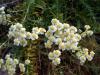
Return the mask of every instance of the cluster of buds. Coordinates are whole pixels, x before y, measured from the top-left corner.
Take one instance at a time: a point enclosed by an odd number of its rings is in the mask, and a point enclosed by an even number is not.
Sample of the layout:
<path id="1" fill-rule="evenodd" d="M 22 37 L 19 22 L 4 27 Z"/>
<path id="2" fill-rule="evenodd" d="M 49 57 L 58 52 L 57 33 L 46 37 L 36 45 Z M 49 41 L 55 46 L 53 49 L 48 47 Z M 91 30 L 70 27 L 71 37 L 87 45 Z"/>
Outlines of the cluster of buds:
<path id="1" fill-rule="evenodd" d="M 26 65 L 30 64 L 30 60 L 29 59 L 25 60 L 25 61 L 24 65 L 23 63 L 19 63 L 19 60 L 15 58 L 14 59 L 10 57 L 9 53 L 8 55 L 6 55 L 5 59 L 0 59 L 0 69 L 4 70 L 2 71 L 7 71 L 8 73 L 8 75 L 15 75 L 16 71 L 16 67 L 18 64 L 21 72 L 25 72 L 25 65 Z"/>
<path id="2" fill-rule="evenodd" d="M 76 55 L 80 61 L 80 62 L 82 66 L 85 62 L 87 58 L 88 61 L 91 61 L 93 58 L 95 53 L 92 51 L 88 52 L 90 51 L 86 48 L 82 48 L 84 49 L 80 49 L 77 53 L 76 51 Z"/>
<path id="3" fill-rule="evenodd" d="M 24 28 L 22 24 L 18 23 L 14 24 L 16 25 L 11 25 L 11 27 L 9 29 L 8 37 L 10 38 L 14 38 L 14 44 L 18 46 L 20 45 L 24 47 L 27 45 L 27 39 L 35 40 L 38 39 L 38 35 L 41 34 L 45 34 L 43 33 L 47 31 L 43 28 L 34 27 L 32 30 L 32 32 L 27 32 L 25 28 Z"/>
<path id="4" fill-rule="evenodd" d="M 7 24 L 7 20 L 10 18 L 10 14 L 6 14 L 5 11 L 5 7 L 3 5 L 0 9 L 0 24 L 5 25 Z"/>
<path id="5" fill-rule="evenodd" d="M 84 63 L 86 59 L 83 57 L 84 53 L 84 50 L 82 49 L 80 49 L 79 42 L 82 38 L 83 33 L 86 33 L 88 35 L 92 35 L 93 34 L 92 31 L 88 30 L 90 29 L 90 26 L 86 25 L 86 27 L 85 25 L 86 31 L 80 34 L 77 30 L 79 30 L 74 26 L 72 26 L 66 23 L 62 23 L 58 20 L 56 19 L 52 19 L 51 23 L 52 23 L 51 27 L 50 25 L 48 30 L 45 34 L 46 38 L 48 39 L 46 43 L 45 44 L 46 49 L 47 48 L 51 48 L 54 44 L 58 46 L 59 52 L 60 50 L 64 51 L 65 50 L 70 51 L 76 53 L 77 56 L 77 57 L 81 57 L 79 58 L 78 58 L 80 61 L 80 63 Z M 91 61 L 94 55 L 92 50 L 92 55 L 93 56 L 89 55 L 86 57 L 90 62 L 90 57 L 91 59 Z M 55 54 L 51 52 L 49 54 L 49 59 L 52 60 L 51 57 Z M 77 54 L 79 54 L 79 52 L 81 56 L 82 54 L 82 57 L 78 56 Z M 53 63 L 56 65 L 57 65 L 57 63 Z M 53 62 L 55 62 L 54 59 Z M 59 61 L 60 63 L 60 58 Z M 83 60 L 84 58 L 84 62 Z"/>
<path id="6" fill-rule="evenodd" d="M 74 26 L 72 26 L 67 23 L 62 23 L 58 20 L 56 19 L 52 19 L 51 24 L 52 22 L 52 25 L 48 27 L 48 31 L 46 32 L 47 31 L 43 28 L 40 28 L 36 27 L 32 28 L 32 32 L 27 32 L 25 28 L 21 25 L 23 24 L 17 23 L 16 24 L 11 26 L 9 29 L 8 37 L 10 38 L 14 38 L 14 44 L 18 46 L 20 45 L 24 47 L 27 45 L 27 39 L 34 40 L 38 39 L 39 35 L 40 34 L 44 34 L 44 32 L 47 39 L 47 42 L 45 42 L 45 47 L 47 48 L 51 48 L 53 44 L 54 45 L 58 46 L 58 50 L 54 50 L 54 51 L 49 53 L 48 56 L 51 61 L 52 59 L 52 63 L 55 65 L 56 65 L 60 64 L 61 60 L 60 58 L 61 52 L 66 50 L 71 52 L 75 53 L 77 57 L 80 61 L 81 64 L 84 64 L 87 58 L 89 62 L 90 61 L 93 59 L 95 53 L 92 51 L 91 50 L 90 55 L 87 48 L 83 48 L 80 46 L 79 45 L 80 40 L 84 37 L 87 36 L 91 36 L 93 33 L 94 32 L 90 30 L 90 26 L 89 25 L 85 25 L 85 29 L 86 29 L 84 32 L 80 33 L 78 33 L 78 29 Z M 21 67 L 24 67 L 22 66 L 24 65 L 20 64 Z M 24 69 L 25 68 L 21 69 L 24 70 Z"/>
<path id="7" fill-rule="evenodd" d="M 84 26 L 85 30 L 82 34 L 81 32 L 81 36 L 84 37 L 93 35 L 93 31 L 89 29 L 92 28 L 88 25 L 86 25 Z"/>
<path id="8" fill-rule="evenodd" d="M 48 56 L 51 61 L 52 59 L 52 63 L 55 65 L 61 64 L 60 63 L 61 59 L 60 58 L 61 52 L 58 50 L 54 50 L 54 51 L 49 53 Z"/>
<path id="9" fill-rule="evenodd" d="M 52 25 L 50 27 L 49 25 L 49 30 L 45 33 L 47 34 L 45 34 L 48 39 L 49 40 L 45 43 L 45 47 L 47 48 L 51 48 L 52 44 L 54 44 L 58 45 L 60 50 L 64 51 L 65 50 L 72 50 L 74 52 L 77 48 L 78 43 L 81 39 L 81 35 L 77 33 L 77 28 L 73 26 L 68 25 L 70 24 L 65 23 L 61 24 L 63 23 L 59 22 L 60 21 L 56 19 L 52 19 L 51 23 L 52 21 Z"/>

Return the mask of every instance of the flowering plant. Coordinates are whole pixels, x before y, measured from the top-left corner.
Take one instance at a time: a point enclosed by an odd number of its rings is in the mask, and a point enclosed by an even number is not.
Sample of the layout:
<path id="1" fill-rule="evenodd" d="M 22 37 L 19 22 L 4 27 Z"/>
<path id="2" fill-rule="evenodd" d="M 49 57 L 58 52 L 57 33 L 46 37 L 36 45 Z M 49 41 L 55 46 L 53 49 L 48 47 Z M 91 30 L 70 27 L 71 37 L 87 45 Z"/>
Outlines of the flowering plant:
<path id="1" fill-rule="evenodd" d="M 7 54 L 5 57 L 5 59 L 2 59 L 1 57 L 0 62 L 0 69 L 4 70 L 2 71 L 7 71 L 8 75 L 14 75 L 16 72 L 16 70 L 18 64 L 21 72 L 25 72 L 25 65 L 29 65 L 30 64 L 30 60 L 29 59 L 25 60 L 25 63 L 20 63 L 18 59 L 14 58 L 14 59 L 9 56 L 11 55 Z"/>
<path id="2" fill-rule="evenodd" d="M 95 53 L 92 51 L 91 50 L 90 54 L 88 49 L 83 47 L 79 45 L 80 40 L 84 37 L 87 36 L 91 36 L 93 33 L 94 32 L 90 30 L 89 31 L 90 27 L 89 25 L 85 25 L 85 29 L 87 29 L 83 32 L 79 33 L 77 28 L 73 26 L 70 26 L 70 25 L 66 23 L 62 23 L 58 20 L 56 19 L 52 19 L 51 23 L 52 23 L 51 27 L 50 25 L 49 28 L 45 35 L 47 38 L 48 39 L 46 43 L 45 42 L 45 47 L 47 48 L 51 48 L 54 44 L 58 46 L 58 50 L 54 50 L 53 52 L 50 52 L 48 56 L 51 61 L 52 59 L 52 63 L 55 65 L 56 65 L 60 64 L 61 60 L 59 56 L 62 54 L 60 53 L 66 50 L 71 52 L 75 54 L 80 61 L 81 64 L 84 64 L 87 58 L 89 62 L 90 61 L 93 59 Z"/>
<path id="3" fill-rule="evenodd" d="M 57 45 L 58 46 L 58 50 L 54 50 L 54 51 L 49 53 L 48 56 L 51 61 L 52 59 L 52 63 L 55 65 L 56 65 L 60 64 L 61 60 L 60 58 L 61 52 L 66 51 L 64 50 L 71 51 L 73 53 L 75 53 L 77 57 L 80 61 L 81 64 L 84 64 L 87 58 L 90 62 L 93 58 L 95 53 L 92 50 L 89 54 L 89 50 L 87 48 L 83 48 L 83 47 L 79 45 L 79 41 L 86 36 L 91 36 L 93 33 L 94 32 L 90 30 L 89 31 L 90 27 L 89 25 L 85 25 L 85 29 L 87 29 L 83 32 L 79 33 L 77 28 L 74 26 L 70 26 L 70 25 L 66 23 L 62 23 L 58 20 L 56 19 L 52 19 L 52 22 L 51 20 L 52 25 L 50 26 L 49 27 L 48 31 L 46 32 L 47 31 L 43 28 L 34 27 L 32 30 L 32 33 L 28 32 L 27 32 L 25 28 L 23 28 L 22 24 L 18 23 L 17 22 L 14 26 L 13 24 L 9 29 L 9 32 L 8 37 L 11 38 L 13 37 L 14 39 L 14 44 L 18 46 L 21 45 L 24 47 L 27 45 L 27 39 L 29 39 L 33 40 L 38 39 L 38 35 L 40 34 L 44 34 L 44 32 L 47 39 L 48 39 L 46 43 L 45 42 L 45 47 L 47 48 L 51 48 L 53 44 Z"/>
<path id="4" fill-rule="evenodd" d="M 79 32 L 79 30 L 74 26 L 72 26 L 67 23 L 62 23 L 58 20 L 56 19 L 52 19 L 51 21 L 52 25 L 48 27 L 48 28 L 47 32 L 46 29 L 43 28 L 33 27 L 31 32 L 26 31 L 26 30 L 21 23 L 16 23 L 9 28 L 9 30 L 8 35 L 9 39 L 13 39 L 14 45 L 19 46 L 21 46 L 26 47 L 28 44 L 28 40 L 32 41 L 35 40 L 39 39 L 39 35 L 41 35 L 45 34 L 44 39 L 46 36 L 46 42 L 44 42 L 45 48 L 49 49 L 49 50 L 53 47 L 54 47 L 52 52 L 51 50 L 48 54 L 48 58 L 52 61 L 52 64 L 57 66 L 58 65 L 62 62 L 61 56 L 62 54 L 62 52 L 69 52 L 75 55 L 77 59 L 81 60 L 80 61 L 81 66 L 82 65 L 85 63 L 86 59 L 89 61 L 91 61 L 93 58 L 95 53 L 92 51 L 91 51 L 87 48 L 81 46 L 80 43 L 81 39 L 87 36 L 90 36 L 94 33 L 92 32 L 94 31 L 90 30 L 90 26 L 89 25 L 85 25 L 85 31 L 83 32 Z M 19 67 L 22 72 L 25 72 L 24 64 L 20 63 L 19 62 Z M 28 64 L 31 62 L 28 60 L 26 60 L 25 63 Z M 10 59 L 13 61 L 15 61 L 15 59 Z M 14 71 L 12 75 L 15 73 L 15 70 Z M 0 62 L 3 63 L 3 60 Z M 18 62 L 17 59 L 16 62 Z M 15 69 L 16 65 L 15 67 L 13 67 Z M 10 65 L 12 66 L 12 64 Z"/>

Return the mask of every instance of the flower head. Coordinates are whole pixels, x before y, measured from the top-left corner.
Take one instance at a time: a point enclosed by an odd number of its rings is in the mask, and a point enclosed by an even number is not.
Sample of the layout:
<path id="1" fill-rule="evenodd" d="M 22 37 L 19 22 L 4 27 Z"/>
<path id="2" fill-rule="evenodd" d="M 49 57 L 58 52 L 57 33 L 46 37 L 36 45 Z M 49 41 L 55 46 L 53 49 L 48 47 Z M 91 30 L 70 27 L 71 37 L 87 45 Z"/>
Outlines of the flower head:
<path id="1" fill-rule="evenodd" d="M 25 61 L 26 66 L 27 65 L 30 64 L 30 60 L 28 59 L 26 60 Z"/>
<path id="2" fill-rule="evenodd" d="M 51 62 L 55 65 L 59 65 L 61 61 L 61 59 L 60 58 L 56 58 Z"/>

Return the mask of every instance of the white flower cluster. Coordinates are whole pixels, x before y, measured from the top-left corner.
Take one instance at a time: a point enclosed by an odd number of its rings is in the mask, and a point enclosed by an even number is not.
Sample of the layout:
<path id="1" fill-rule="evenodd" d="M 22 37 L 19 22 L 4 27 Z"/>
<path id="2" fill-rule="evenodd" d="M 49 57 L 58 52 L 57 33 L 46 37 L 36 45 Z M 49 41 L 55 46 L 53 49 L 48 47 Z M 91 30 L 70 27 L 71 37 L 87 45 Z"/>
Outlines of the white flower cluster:
<path id="1" fill-rule="evenodd" d="M 86 48 L 84 48 L 82 49 L 76 53 L 76 55 L 80 61 L 80 62 L 82 66 L 85 62 L 87 58 L 88 61 L 91 61 L 93 58 L 95 53 L 92 51 L 91 50 L 89 54 L 89 50 Z"/>
<path id="2" fill-rule="evenodd" d="M 88 25 L 85 25 L 84 27 L 86 30 L 80 35 L 83 37 L 89 36 L 93 35 L 93 31 L 89 29 L 92 28 Z"/>
<path id="3" fill-rule="evenodd" d="M 0 59 L 0 69 L 4 70 L 2 71 L 7 71 L 8 73 L 8 75 L 15 75 L 16 69 L 16 67 L 19 63 L 19 67 L 21 72 L 25 72 L 25 66 L 23 65 L 27 64 L 26 65 L 30 64 L 30 60 L 29 59 L 25 60 L 25 64 L 21 63 L 20 64 L 18 59 L 14 59 L 9 56 L 11 55 L 6 55 L 5 59 Z"/>
<path id="4" fill-rule="evenodd" d="M 38 39 L 38 35 L 41 34 L 45 34 L 43 33 L 47 31 L 43 28 L 34 27 L 32 30 L 32 33 L 26 31 L 26 30 L 23 26 L 22 24 L 18 23 L 14 24 L 16 25 L 11 25 L 11 27 L 9 29 L 8 37 L 10 38 L 14 38 L 14 44 L 18 46 L 20 45 L 24 47 L 27 45 L 27 39 L 35 40 Z"/>
<path id="5" fill-rule="evenodd" d="M 61 59 L 58 57 L 62 54 L 61 53 L 59 50 L 55 50 L 52 52 L 50 52 L 48 56 L 51 61 L 52 59 L 52 63 L 55 65 L 61 64 L 60 63 Z"/>
<path id="6" fill-rule="evenodd" d="M 26 61 L 25 59 L 25 63 L 26 64 L 20 63 L 19 64 L 20 71 L 24 73 L 25 71 L 25 65 L 29 65 L 30 64 L 30 60 L 28 58 Z"/>
<path id="7" fill-rule="evenodd" d="M 16 70 L 16 66 L 19 62 L 18 59 L 13 59 L 9 56 L 11 55 L 6 55 L 5 59 L 7 60 L 0 59 L 0 69 L 4 69 L 3 70 L 8 72 L 8 75 L 14 75 Z M 5 62 L 4 63 L 4 61 L 5 61 Z"/>
<path id="8" fill-rule="evenodd" d="M 69 50 L 73 52 L 77 52 L 78 50 L 79 52 L 82 50 L 79 51 L 79 50 L 80 46 L 78 46 L 79 42 L 80 41 L 82 37 L 80 36 L 82 35 L 77 32 L 77 28 L 73 26 L 68 25 L 70 24 L 64 23 L 58 22 L 60 21 L 56 19 L 52 19 L 51 23 L 52 23 L 51 27 L 50 25 L 48 30 L 45 34 L 46 38 L 48 39 L 46 43 L 45 44 L 46 49 L 47 48 L 51 48 L 53 44 L 57 45 L 59 49 L 60 50 L 64 51 L 65 50 Z M 51 59 L 53 55 L 55 55 L 57 54 L 54 54 L 54 51 L 53 53 L 51 52 L 50 52 L 48 57 L 49 57 L 50 60 L 53 60 Z M 89 28 L 90 30 L 89 26 L 85 26 L 86 30 L 86 34 L 88 31 Z M 60 59 L 56 60 L 59 61 L 59 65 L 60 63 Z M 57 65 L 57 61 L 56 64 L 54 63 L 56 65 Z M 82 52 L 84 52 L 83 50 Z"/>
<path id="9" fill-rule="evenodd" d="M 7 24 L 7 21 L 10 17 L 10 15 L 5 13 L 4 9 L 5 11 L 5 7 L 3 5 L 0 9 L 0 24 L 4 24 L 3 25 Z"/>
<path id="10" fill-rule="evenodd" d="M 45 43 L 45 47 L 50 48 L 52 47 L 50 46 L 54 43 L 59 46 L 59 49 L 63 51 L 66 50 L 72 50 L 74 52 L 75 49 L 76 51 L 78 43 L 81 39 L 80 33 L 79 35 L 77 32 L 77 28 L 73 26 L 68 25 L 70 24 L 65 23 L 61 24 L 63 23 L 59 22 L 60 21 L 56 19 L 52 19 L 51 23 L 52 21 L 52 25 L 50 27 L 49 25 L 49 30 L 45 33 L 47 34 L 45 34 L 48 39 L 49 40 Z"/>

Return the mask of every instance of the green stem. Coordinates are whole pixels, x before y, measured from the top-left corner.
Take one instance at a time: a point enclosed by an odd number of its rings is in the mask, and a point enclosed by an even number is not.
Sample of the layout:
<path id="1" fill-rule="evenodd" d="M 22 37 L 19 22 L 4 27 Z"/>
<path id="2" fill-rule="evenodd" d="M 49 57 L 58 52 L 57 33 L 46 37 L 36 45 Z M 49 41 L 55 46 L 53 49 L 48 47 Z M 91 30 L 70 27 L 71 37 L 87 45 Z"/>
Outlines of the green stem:
<path id="1" fill-rule="evenodd" d="M 2 44 L 1 46 L 0 44 L 0 50 L 2 47 L 3 46 L 7 43 L 9 39 L 7 40 L 3 43 Z"/>
<path id="2" fill-rule="evenodd" d="M 26 70 L 26 75 L 29 75 L 29 69 L 28 65 L 26 66 L 27 72 Z"/>
<path id="3" fill-rule="evenodd" d="M 22 22 L 23 25 L 26 20 L 28 12 L 29 14 L 29 10 L 31 3 L 32 2 L 29 2 L 25 15 Z"/>

